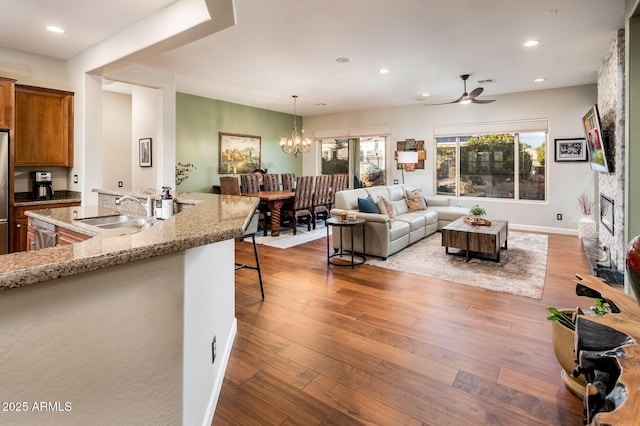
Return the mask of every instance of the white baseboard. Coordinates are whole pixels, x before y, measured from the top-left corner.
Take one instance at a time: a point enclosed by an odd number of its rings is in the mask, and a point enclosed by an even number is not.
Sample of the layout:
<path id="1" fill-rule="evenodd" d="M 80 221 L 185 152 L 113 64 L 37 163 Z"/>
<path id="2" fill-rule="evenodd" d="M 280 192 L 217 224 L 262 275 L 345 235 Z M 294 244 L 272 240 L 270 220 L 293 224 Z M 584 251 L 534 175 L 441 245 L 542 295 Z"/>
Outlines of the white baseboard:
<path id="1" fill-rule="evenodd" d="M 577 229 L 556 228 L 554 227 L 539 226 L 520 224 L 509 223 L 509 230 L 516 230 L 536 232 L 552 233 L 556 234 L 573 235 L 577 236 L 578 233 Z"/>
<path id="2" fill-rule="evenodd" d="M 210 400 L 207 408 L 202 426 L 210 426 L 212 423 L 224 378 L 224 377 L 237 331 L 237 320 L 235 317 L 229 334 L 229 338 L 224 347 L 224 352 L 218 355 L 222 355 L 221 365 L 217 372 L 214 382 L 214 385 Z"/>

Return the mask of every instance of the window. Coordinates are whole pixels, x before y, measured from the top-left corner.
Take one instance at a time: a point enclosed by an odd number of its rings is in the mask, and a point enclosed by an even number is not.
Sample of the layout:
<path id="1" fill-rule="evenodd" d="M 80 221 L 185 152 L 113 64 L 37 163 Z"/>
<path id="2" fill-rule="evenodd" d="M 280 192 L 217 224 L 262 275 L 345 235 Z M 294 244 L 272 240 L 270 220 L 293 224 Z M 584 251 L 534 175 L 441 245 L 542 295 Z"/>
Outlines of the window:
<path id="1" fill-rule="evenodd" d="M 371 137 L 330 139 L 320 140 L 321 146 L 321 174 L 348 173 L 354 188 L 385 185 L 385 156 L 386 138 L 382 136 Z"/>
<path id="2" fill-rule="evenodd" d="M 436 194 L 464 197 L 479 197 L 524 200 L 546 200 L 546 179 L 545 158 L 547 133 L 541 132 L 531 132 L 511 132 L 464 136 L 448 136 L 436 137 Z"/>

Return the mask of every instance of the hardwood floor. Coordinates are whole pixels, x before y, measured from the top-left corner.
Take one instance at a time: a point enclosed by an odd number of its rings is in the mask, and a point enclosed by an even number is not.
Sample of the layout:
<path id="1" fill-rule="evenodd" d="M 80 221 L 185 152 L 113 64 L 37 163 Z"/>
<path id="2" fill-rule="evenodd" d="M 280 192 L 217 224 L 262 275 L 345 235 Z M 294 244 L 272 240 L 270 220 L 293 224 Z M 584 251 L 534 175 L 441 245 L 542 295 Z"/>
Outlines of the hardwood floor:
<path id="1" fill-rule="evenodd" d="M 578 237 L 550 234 L 545 290 L 541 301 L 365 265 L 352 269 L 326 265 L 326 242 L 325 238 L 285 250 L 259 245 L 266 299 L 262 301 L 255 271 L 241 270 L 236 273 L 236 311 L 238 330 L 212 425 L 374 424 L 387 425 L 582 425 L 582 402 L 564 389 L 559 374 L 560 369 L 551 346 L 551 325 L 546 319 L 548 306 L 569 307 L 589 307 L 591 300 L 576 296 L 572 279 L 576 273 L 587 274 L 588 268 Z M 238 261 L 250 263 L 252 258 L 251 244 L 237 243 L 236 254 Z"/>

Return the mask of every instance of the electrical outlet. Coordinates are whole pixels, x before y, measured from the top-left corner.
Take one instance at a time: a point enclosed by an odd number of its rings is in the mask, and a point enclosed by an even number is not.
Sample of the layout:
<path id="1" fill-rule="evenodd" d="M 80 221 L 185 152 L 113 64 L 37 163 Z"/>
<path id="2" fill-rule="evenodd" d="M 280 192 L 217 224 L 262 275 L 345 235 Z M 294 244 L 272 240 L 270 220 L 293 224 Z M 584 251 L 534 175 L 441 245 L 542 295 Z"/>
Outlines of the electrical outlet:
<path id="1" fill-rule="evenodd" d="M 116 197 L 115 200 L 115 205 L 120 205 L 121 203 L 121 199 L 120 197 Z"/>
<path id="2" fill-rule="evenodd" d="M 212 365 L 215 361 L 217 349 L 216 346 L 216 337 L 214 334 L 211 346 L 212 356 Z"/>
<path id="3" fill-rule="evenodd" d="M 78 175 L 76 174 L 77 175 L 73 175 L 73 183 L 78 183 Z"/>
<path id="4" fill-rule="evenodd" d="M 558 213 L 557 216 L 557 220 L 561 221 L 562 219 L 563 221 L 563 215 L 560 213 Z"/>
<path id="5" fill-rule="evenodd" d="M 393 184 L 397 184 L 400 182 L 396 179 L 394 179 L 393 182 Z"/>
<path id="6" fill-rule="evenodd" d="M 121 188 L 123 187 L 123 181 L 118 181 L 118 187 Z"/>

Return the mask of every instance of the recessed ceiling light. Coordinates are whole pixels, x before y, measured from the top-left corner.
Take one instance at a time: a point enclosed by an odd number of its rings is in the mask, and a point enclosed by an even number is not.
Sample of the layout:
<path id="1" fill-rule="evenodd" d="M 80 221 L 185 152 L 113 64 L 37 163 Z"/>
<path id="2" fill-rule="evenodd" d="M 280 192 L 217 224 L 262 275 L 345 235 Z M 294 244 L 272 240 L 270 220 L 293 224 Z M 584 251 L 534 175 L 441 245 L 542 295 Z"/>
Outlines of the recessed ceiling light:
<path id="1" fill-rule="evenodd" d="M 341 63 L 349 63 L 353 60 L 351 58 L 345 57 L 338 57 L 337 59 L 336 57 L 336 62 Z"/>
<path id="2" fill-rule="evenodd" d="M 58 26 L 50 25 L 45 28 L 48 30 L 48 31 L 56 33 L 65 33 L 66 31 Z"/>
<path id="3" fill-rule="evenodd" d="M 390 72 L 390 70 L 385 68 L 381 69 L 378 72 L 381 74 L 386 74 Z"/>
<path id="4" fill-rule="evenodd" d="M 546 78 L 538 78 L 534 79 L 534 82 L 542 82 L 546 80 Z"/>
<path id="5" fill-rule="evenodd" d="M 537 45 L 541 42 L 538 40 L 528 40 L 530 41 L 526 41 L 524 44 L 525 47 L 532 47 Z"/>
<path id="6" fill-rule="evenodd" d="M 423 97 L 427 97 L 431 95 L 428 93 L 422 93 L 421 97 L 422 96 Z"/>

